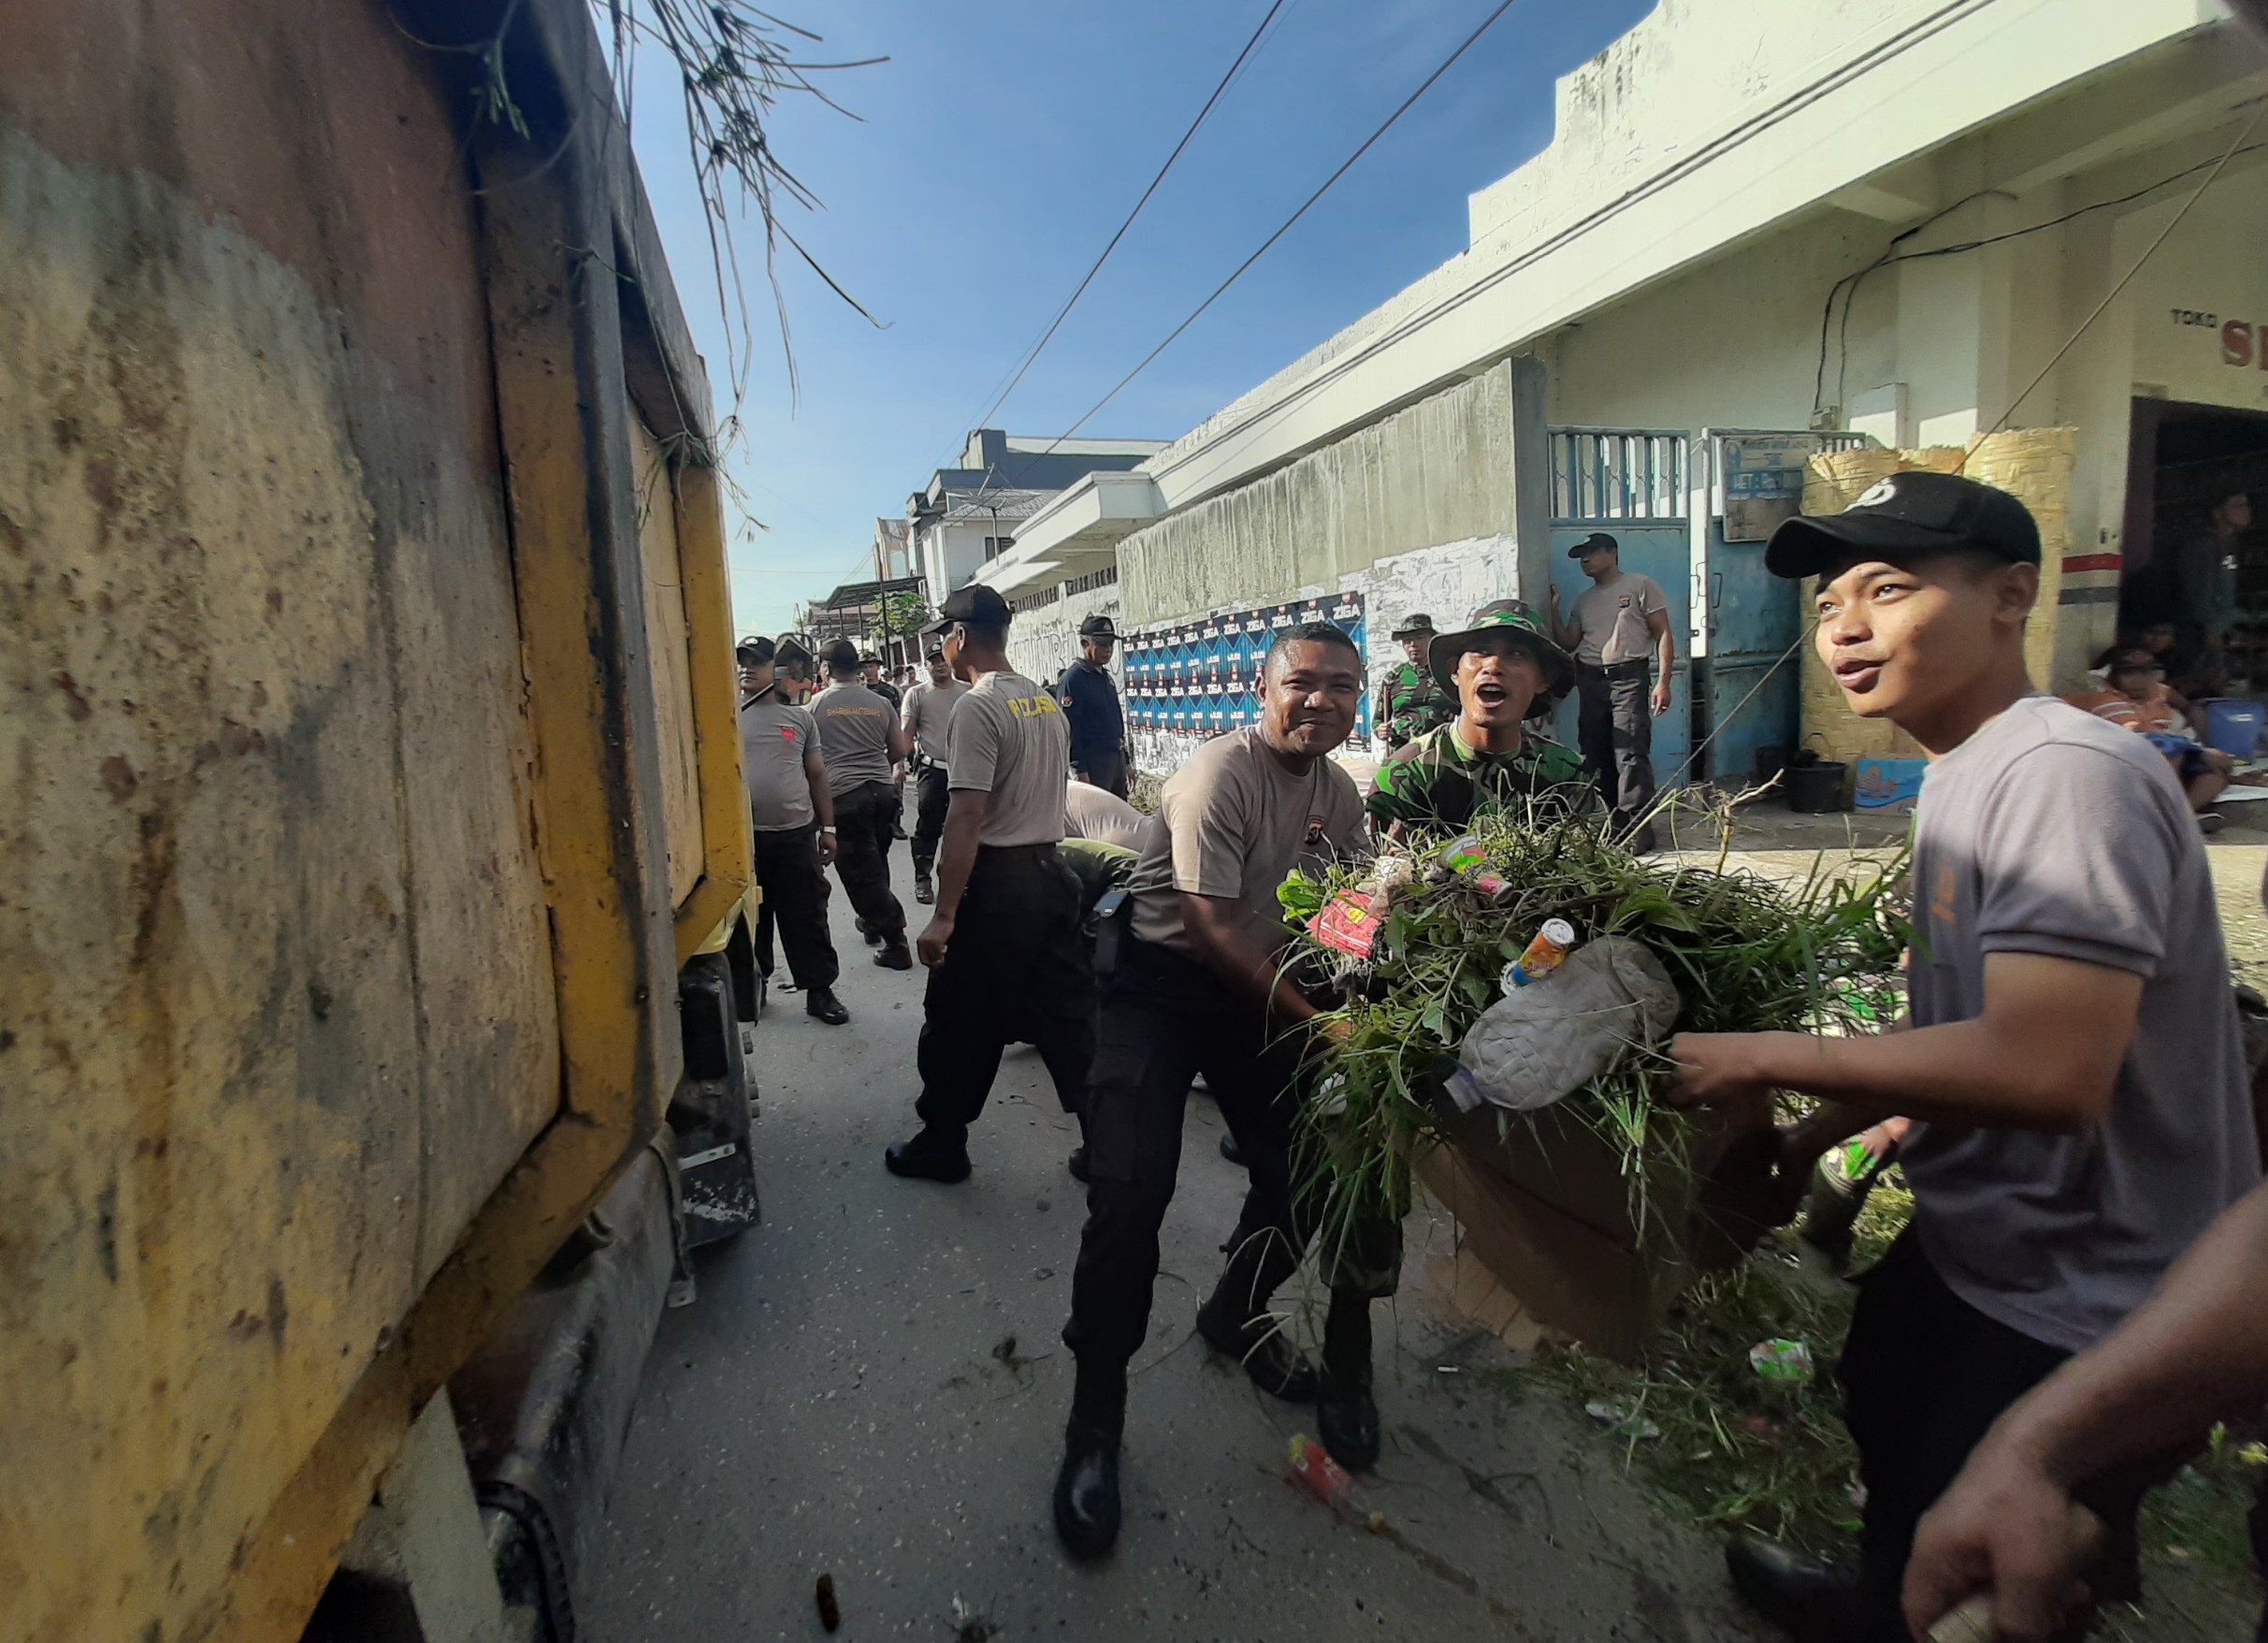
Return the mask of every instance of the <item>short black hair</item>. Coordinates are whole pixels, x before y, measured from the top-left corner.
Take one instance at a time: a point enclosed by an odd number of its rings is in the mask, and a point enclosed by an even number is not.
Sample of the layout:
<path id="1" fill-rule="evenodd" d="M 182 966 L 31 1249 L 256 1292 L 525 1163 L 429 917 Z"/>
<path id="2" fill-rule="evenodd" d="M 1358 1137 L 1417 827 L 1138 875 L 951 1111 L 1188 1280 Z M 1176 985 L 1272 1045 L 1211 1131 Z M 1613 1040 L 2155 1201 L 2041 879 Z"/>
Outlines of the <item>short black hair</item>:
<path id="1" fill-rule="evenodd" d="M 838 639 L 823 646 L 817 659 L 825 666 L 831 674 L 849 675 L 855 673 L 860 666 L 856 648 L 845 640 Z"/>
<path id="2" fill-rule="evenodd" d="M 1000 649 L 1005 646 L 1009 630 L 1009 623 L 1005 618 L 995 625 L 978 618 L 962 618 L 959 624 L 967 639 L 991 648 Z"/>
<path id="3" fill-rule="evenodd" d="M 1276 670 L 1279 657 L 1292 643 L 1308 642 L 1341 647 L 1355 656 L 1359 667 L 1362 659 L 1361 650 L 1345 630 L 1331 621 L 1317 620 L 1298 624 L 1284 629 L 1274 637 L 1264 660 L 1264 676 L 1272 674 Z"/>

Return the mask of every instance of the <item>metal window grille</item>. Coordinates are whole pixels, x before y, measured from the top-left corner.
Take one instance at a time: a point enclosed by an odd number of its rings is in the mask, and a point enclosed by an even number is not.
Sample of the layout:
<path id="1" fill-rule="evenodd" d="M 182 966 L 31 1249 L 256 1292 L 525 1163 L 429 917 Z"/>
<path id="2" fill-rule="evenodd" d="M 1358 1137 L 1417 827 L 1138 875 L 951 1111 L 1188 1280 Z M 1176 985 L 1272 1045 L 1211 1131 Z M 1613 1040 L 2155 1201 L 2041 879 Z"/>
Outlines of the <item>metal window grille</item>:
<path id="1" fill-rule="evenodd" d="M 1009 602 L 1012 613 L 1019 613 L 1041 609 L 1058 602 L 1063 595 L 1061 584 L 1012 598 Z"/>
<path id="2" fill-rule="evenodd" d="M 1075 596 L 1100 587 L 1117 584 L 1119 578 L 1119 569 L 1115 563 L 1103 569 L 1064 583 L 1062 587 L 1066 595 Z"/>
<path id="3" fill-rule="evenodd" d="M 1581 429 L 1566 427 L 1550 432 L 1553 519 L 1563 522 L 1620 521 L 1671 521 L 1686 517 L 1686 434 L 1683 431 Z"/>

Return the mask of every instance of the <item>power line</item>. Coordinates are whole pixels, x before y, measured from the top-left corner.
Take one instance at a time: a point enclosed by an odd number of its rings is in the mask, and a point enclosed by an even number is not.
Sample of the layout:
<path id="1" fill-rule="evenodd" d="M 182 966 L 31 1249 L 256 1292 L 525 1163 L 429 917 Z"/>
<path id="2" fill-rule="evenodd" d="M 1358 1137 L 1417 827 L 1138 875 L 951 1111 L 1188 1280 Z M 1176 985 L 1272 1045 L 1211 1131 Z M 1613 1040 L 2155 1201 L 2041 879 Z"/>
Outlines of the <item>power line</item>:
<path id="1" fill-rule="evenodd" d="M 1118 246 L 1225 92 L 1259 45 L 1288 0 L 1275 0 L 1129 212 L 1038 339 L 1020 360 L 1008 381 L 971 425 L 983 428 L 1013 392 Z"/>
<path id="2" fill-rule="evenodd" d="M 1495 9 L 1284 222 L 1122 379 L 1047 447 L 1049 453 L 1074 434 L 1106 405 L 1167 348 L 1273 246 L 1344 176 L 1516 1 L 1503 0 Z"/>

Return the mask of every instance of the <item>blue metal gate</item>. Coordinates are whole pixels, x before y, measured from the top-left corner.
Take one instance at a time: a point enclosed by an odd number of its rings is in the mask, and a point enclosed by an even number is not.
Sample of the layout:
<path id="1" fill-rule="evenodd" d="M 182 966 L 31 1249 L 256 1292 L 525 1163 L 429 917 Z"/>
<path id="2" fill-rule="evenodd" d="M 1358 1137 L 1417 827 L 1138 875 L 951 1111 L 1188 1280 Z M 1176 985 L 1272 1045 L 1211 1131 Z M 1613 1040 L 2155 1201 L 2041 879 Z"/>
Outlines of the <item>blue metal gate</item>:
<path id="1" fill-rule="evenodd" d="M 1666 597 L 1675 654 L 1669 711 L 1654 720 L 1651 762 L 1664 785 L 1677 778 L 1691 747 L 1692 709 L 1691 538 L 1687 518 L 1688 435 L 1686 431 L 1565 427 L 1551 429 L 1552 483 L 1551 579 L 1563 613 L 1571 613 L 1575 598 L 1591 585 L 1567 550 L 1596 530 L 1616 537 L 1622 569 L 1650 576 L 1659 583 Z M 1572 694 L 1558 712 L 1554 733 L 1569 746 L 1576 747 L 1576 706 Z"/>

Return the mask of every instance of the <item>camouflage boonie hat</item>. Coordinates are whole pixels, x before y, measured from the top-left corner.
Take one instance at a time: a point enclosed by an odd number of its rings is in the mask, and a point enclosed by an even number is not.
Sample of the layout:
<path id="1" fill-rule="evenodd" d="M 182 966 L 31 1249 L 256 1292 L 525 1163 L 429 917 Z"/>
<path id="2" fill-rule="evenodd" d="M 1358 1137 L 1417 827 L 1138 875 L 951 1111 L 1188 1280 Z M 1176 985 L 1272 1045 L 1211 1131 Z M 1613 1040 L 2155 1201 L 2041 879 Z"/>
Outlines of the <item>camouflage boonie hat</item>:
<path id="1" fill-rule="evenodd" d="M 1428 648 L 1428 661 L 1436 680 L 1453 697 L 1456 693 L 1455 676 L 1459 657 L 1480 639 L 1499 634 L 1514 638 L 1536 657 L 1545 675 L 1545 686 L 1538 701 L 1555 700 L 1573 681 L 1573 658 L 1553 640 L 1541 617 L 1527 604 L 1514 598 L 1487 603 L 1475 612 L 1466 629 L 1436 635 Z"/>

